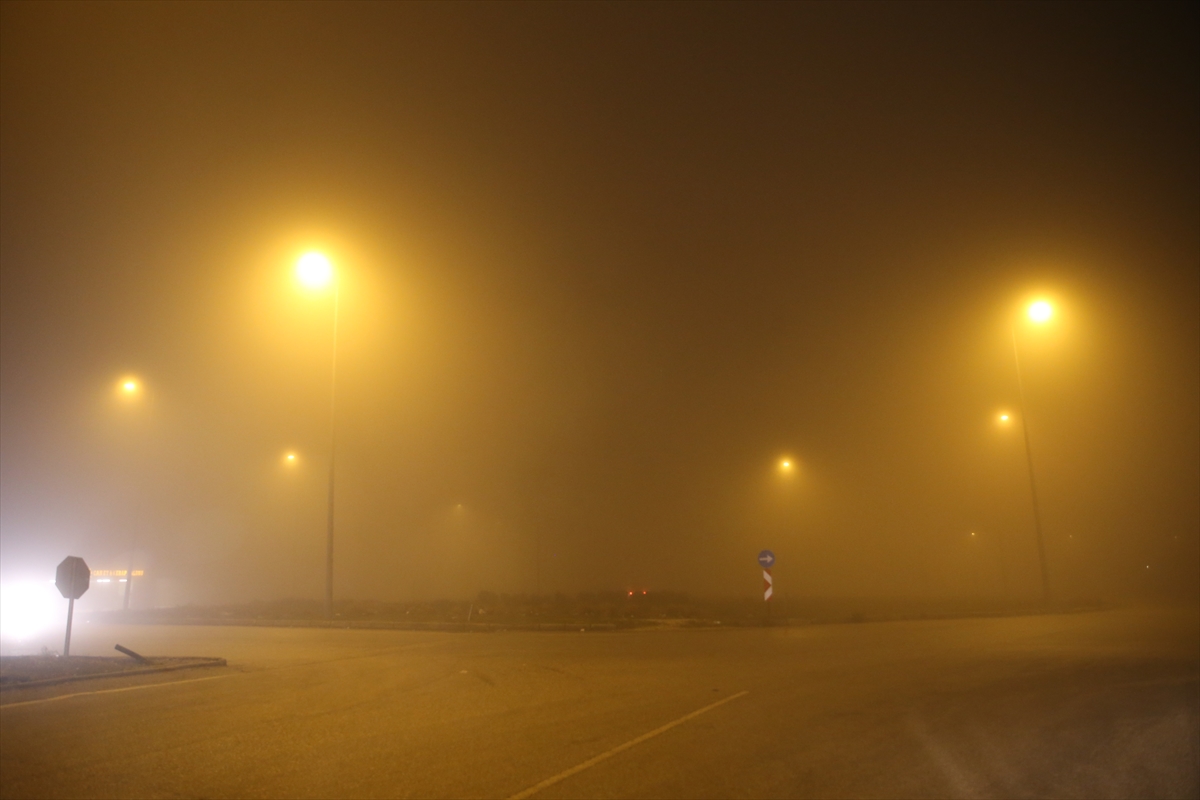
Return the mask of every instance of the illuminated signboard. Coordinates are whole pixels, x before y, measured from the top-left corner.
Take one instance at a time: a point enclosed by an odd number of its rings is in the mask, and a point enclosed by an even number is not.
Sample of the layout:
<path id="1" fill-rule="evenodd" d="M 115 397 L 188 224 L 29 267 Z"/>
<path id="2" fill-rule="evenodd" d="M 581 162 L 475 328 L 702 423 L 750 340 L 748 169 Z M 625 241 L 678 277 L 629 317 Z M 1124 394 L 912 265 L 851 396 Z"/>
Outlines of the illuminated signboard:
<path id="1" fill-rule="evenodd" d="M 98 570 L 92 570 L 91 574 L 96 583 L 102 584 L 109 583 L 113 583 L 114 579 L 119 583 L 125 583 L 130 579 L 126 577 L 129 573 L 129 570 L 117 569 L 100 569 Z M 132 570 L 132 577 L 142 577 L 145 575 L 144 570 Z"/>

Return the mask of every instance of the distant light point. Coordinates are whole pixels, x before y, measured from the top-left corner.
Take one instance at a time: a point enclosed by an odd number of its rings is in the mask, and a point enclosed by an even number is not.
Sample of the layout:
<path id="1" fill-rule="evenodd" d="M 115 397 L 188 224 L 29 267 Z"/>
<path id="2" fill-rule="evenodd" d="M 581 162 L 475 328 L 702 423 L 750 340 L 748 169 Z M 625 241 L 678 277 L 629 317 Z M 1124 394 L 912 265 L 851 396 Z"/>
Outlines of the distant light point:
<path id="1" fill-rule="evenodd" d="M 140 393 L 141 387 L 139 382 L 135 377 L 127 376 L 118 380 L 115 388 L 118 395 L 128 398 L 134 397 Z"/>

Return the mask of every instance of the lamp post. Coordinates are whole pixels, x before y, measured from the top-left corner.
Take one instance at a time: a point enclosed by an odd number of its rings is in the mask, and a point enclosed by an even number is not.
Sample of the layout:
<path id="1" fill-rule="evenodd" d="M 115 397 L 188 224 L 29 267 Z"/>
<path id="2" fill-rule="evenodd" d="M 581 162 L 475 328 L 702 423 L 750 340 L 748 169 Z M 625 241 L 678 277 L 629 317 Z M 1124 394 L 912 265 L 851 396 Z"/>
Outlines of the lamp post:
<path id="1" fill-rule="evenodd" d="M 771 625 L 773 599 L 775 594 L 774 579 L 770 569 L 775 565 L 775 556 L 771 550 L 763 550 L 759 555 L 759 563 L 761 567 L 764 584 L 764 599 L 766 624 Z M 777 459 L 775 466 L 778 484 L 784 487 L 784 498 L 791 497 L 790 487 L 797 476 L 798 461 L 790 455 L 784 454 Z M 794 506 L 785 498 L 781 510 L 782 527 L 775 530 L 774 536 L 784 535 L 790 526 L 789 522 L 799 527 L 799 522 L 794 510 Z"/>
<path id="2" fill-rule="evenodd" d="M 325 616 L 330 619 L 333 614 L 333 579 L 335 472 L 336 442 L 336 395 L 337 339 L 339 308 L 339 285 L 331 263 L 327 257 L 317 252 L 309 252 L 301 256 L 297 263 L 296 274 L 301 283 L 312 289 L 321 289 L 332 282 L 333 288 L 332 343 L 330 398 L 330 447 L 327 504 L 326 578 L 325 595 Z"/>
<path id="3" fill-rule="evenodd" d="M 134 376 L 125 376 L 118 380 L 115 390 L 120 402 L 131 403 L 138 401 L 141 397 L 143 390 L 142 382 Z M 132 585 L 134 574 L 134 563 L 137 538 L 136 533 L 131 538 L 128 565 L 124 579 L 125 585 L 123 594 L 122 611 L 128 613 L 130 606 Z"/>
<path id="4" fill-rule="evenodd" d="M 1016 327 L 1015 323 L 1011 329 L 1011 334 L 1021 410 L 1021 423 L 1027 460 L 1033 514 L 1041 578 L 1043 604 L 1048 604 L 1050 597 L 1050 589 L 1041 520 L 1029 432 L 1027 411 L 1023 387 Z M 1027 310 L 1027 318 L 1035 324 L 1045 324 L 1053 317 L 1053 308 L 1047 301 L 1040 300 L 1031 304 Z"/>

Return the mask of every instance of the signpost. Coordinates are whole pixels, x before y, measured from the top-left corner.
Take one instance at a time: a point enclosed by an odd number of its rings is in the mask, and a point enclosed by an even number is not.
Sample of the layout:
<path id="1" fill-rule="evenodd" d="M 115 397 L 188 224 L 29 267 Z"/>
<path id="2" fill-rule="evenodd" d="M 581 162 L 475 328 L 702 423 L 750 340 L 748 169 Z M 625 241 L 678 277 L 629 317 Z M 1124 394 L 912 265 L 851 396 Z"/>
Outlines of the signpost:
<path id="1" fill-rule="evenodd" d="M 766 605 L 767 616 L 770 617 L 770 601 L 773 595 L 773 578 L 771 572 L 771 568 L 775 564 L 776 558 L 773 552 L 769 550 L 762 550 L 759 554 L 757 560 L 763 571 L 764 589 L 764 601 Z"/>
<path id="2" fill-rule="evenodd" d="M 69 657 L 74 601 L 82 596 L 89 589 L 90 579 L 90 570 L 82 558 L 68 555 L 57 567 L 55 583 L 61 594 L 69 600 L 63 655 Z"/>

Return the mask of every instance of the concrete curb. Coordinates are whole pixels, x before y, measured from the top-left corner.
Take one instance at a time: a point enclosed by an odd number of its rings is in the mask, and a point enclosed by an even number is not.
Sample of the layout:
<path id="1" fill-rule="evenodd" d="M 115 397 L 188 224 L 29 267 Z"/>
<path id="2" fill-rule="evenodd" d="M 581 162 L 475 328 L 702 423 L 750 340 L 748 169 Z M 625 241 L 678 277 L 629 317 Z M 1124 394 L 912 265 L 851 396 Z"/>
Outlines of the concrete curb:
<path id="1" fill-rule="evenodd" d="M 981 619 L 1087 613 L 1109 609 L 1103 606 L 1082 606 L 1062 608 L 1006 611 L 983 611 L 955 613 L 872 614 L 807 618 L 789 617 L 769 620 L 762 618 L 727 618 L 719 621 L 707 618 L 639 618 L 619 621 L 573 622 L 559 621 L 502 623 L 498 622 L 368 620 L 286 619 L 227 617 L 140 618 L 121 620 L 120 624 L 143 625 L 335 629 L 346 630 L 380 630 L 452 633 L 552 632 L 615 632 L 729 630 L 791 628 L 827 625 L 935 621 L 966 619 Z M 115 623 L 103 617 L 90 620 L 110 625 Z"/>
<path id="2" fill-rule="evenodd" d="M 230 618 L 182 618 L 169 620 L 159 619 L 131 620 L 124 624 L 143 625 L 193 626 L 210 626 L 347 629 L 364 630 L 391 630 L 460 633 L 487 633 L 513 631 L 577 632 L 583 629 L 590 632 L 636 630 L 646 626 L 640 624 L 632 625 L 604 622 L 556 622 L 532 623 L 418 622 L 375 620 L 305 620 Z"/>
<path id="3" fill-rule="evenodd" d="M 0 686 L 0 691 L 7 692 L 14 689 L 34 688 L 72 682 L 138 675 L 204 667 L 227 666 L 226 658 L 210 658 L 208 659 L 198 659 L 184 663 L 145 667 L 131 670 L 76 675 L 32 681 L 6 683 Z"/>

